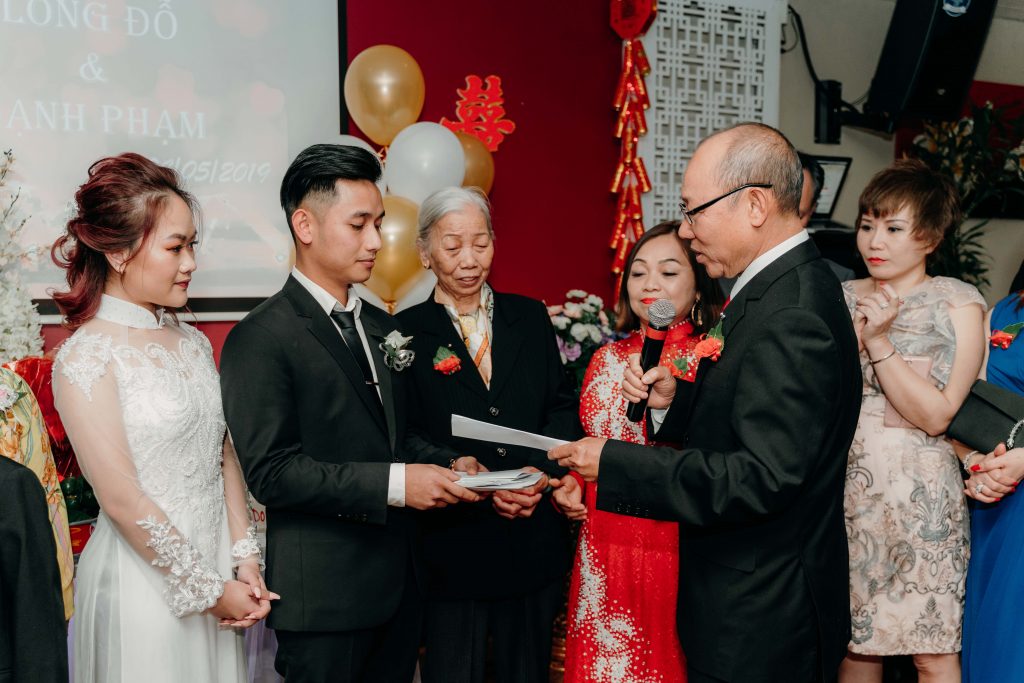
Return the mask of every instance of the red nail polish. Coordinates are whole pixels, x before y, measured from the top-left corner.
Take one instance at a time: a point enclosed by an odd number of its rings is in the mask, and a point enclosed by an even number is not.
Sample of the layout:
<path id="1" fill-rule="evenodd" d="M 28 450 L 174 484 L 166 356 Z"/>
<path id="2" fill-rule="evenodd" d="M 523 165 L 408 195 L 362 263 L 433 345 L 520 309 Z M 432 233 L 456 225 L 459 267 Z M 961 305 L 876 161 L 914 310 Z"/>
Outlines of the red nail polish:
<path id="1" fill-rule="evenodd" d="M 978 472 L 976 471 L 980 471 L 981 468 L 980 465 L 976 464 L 970 467 L 971 471 Z"/>

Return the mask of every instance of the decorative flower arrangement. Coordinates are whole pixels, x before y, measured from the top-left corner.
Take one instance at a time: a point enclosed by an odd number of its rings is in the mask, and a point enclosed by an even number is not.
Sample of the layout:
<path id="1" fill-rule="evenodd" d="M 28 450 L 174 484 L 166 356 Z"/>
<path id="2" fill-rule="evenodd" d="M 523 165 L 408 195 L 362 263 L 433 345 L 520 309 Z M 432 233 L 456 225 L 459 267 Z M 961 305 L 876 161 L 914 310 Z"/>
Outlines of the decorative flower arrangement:
<path id="1" fill-rule="evenodd" d="M 0 158 L 0 364 L 26 357 L 41 355 L 43 345 L 39 315 L 28 291 L 22 284 L 20 266 L 31 265 L 44 249 L 37 246 L 22 247 L 18 239 L 21 231 L 27 221 L 27 217 L 21 217 L 16 205 L 20 195 L 20 188 L 12 193 L 7 187 L 7 177 L 14 162 L 14 156 L 11 150 L 5 150 Z"/>
<path id="2" fill-rule="evenodd" d="M 578 289 L 567 291 L 565 304 L 547 307 L 555 331 L 563 365 L 575 378 L 577 393 L 580 389 L 586 370 L 592 356 L 600 347 L 617 338 L 614 328 L 614 313 L 605 310 L 602 298 Z"/>
<path id="3" fill-rule="evenodd" d="M 1008 107 L 997 107 L 989 100 L 982 105 L 971 104 L 971 115 L 954 122 L 925 123 L 923 132 L 913 140 L 913 154 L 936 170 L 949 176 L 960 191 L 962 208 L 965 218 L 986 218 L 970 225 L 966 223 L 950 233 L 929 260 L 929 273 L 956 277 L 982 288 L 988 285 L 986 256 L 979 240 L 989 217 L 1015 215 L 1024 205 L 1024 116 L 1011 114 Z"/>
<path id="4" fill-rule="evenodd" d="M 433 358 L 433 369 L 445 375 L 449 375 L 453 374 L 461 369 L 461 360 L 451 349 L 444 346 L 439 346 Z"/>
<path id="5" fill-rule="evenodd" d="M 393 330 L 379 343 L 379 348 L 384 354 L 384 362 L 387 367 L 396 372 L 401 372 L 411 365 L 415 357 L 415 352 L 407 348 L 408 344 L 413 340 L 411 336 L 405 337 L 397 330 Z"/>

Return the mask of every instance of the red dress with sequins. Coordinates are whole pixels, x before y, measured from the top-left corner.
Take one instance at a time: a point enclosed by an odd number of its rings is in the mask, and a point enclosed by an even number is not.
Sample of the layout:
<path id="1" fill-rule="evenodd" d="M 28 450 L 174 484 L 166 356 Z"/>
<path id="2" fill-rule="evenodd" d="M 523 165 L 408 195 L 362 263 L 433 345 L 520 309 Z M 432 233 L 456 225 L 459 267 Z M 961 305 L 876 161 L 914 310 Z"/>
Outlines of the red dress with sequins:
<path id="1" fill-rule="evenodd" d="M 677 635 L 676 616 L 679 559 L 677 523 L 628 517 L 596 509 L 597 484 L 586 484 L 585 494 L 588 516 L 581 529 L 570 585 L 565 670 L 565 683 L 676 683 L 686 681 L 685 660 Z M 626 418 L 626 403 L 621 394 L 621 384 L 629 354 L 640 353 L 643 337 L 639 331 L 625 339 L 606 345 L 593 356 L 586 374 L 581 395 L 580 419 L 587 435 L 647 444 L 645 423 L 633 423 Z M 661 362 L 671 367 L 672 360 L 686 356 L 698 340 L 687 321 L 670 329 Z"/>

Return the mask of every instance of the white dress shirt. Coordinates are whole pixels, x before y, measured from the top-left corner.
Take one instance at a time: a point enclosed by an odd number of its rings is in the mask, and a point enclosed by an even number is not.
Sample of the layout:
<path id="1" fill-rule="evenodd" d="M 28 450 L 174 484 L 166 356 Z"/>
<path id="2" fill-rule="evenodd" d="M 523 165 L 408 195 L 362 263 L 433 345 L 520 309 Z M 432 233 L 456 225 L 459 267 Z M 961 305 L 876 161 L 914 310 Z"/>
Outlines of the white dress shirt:
<path id="1" fill-rule="evenodd" d="M 366 357 L 370 368 L 378 395 L 382 399 L 376 368 L 360 317 L 362 302 L 353 288 L 348 288 L 347 305 L 343 306 L 329 293 L 302 273 L 297 267 L 293 267 L 291 274 L 313 297 L 328 316 L 336 309 L 353 313 L 357 331 L 363 346 L 362 350 Z M 387 504 L 391 506 L 405 507 L 405 463 L 391 463 L 389 473 Z M 344 343 L 340 328 L 334 323 L 339 335 Z"/>
<path id="2" fill-rule="evenodd" d="M 745 285 L 749 283 L 755 276 L 780 257 L 800 244 L 809 240 L 810 237 L 806 230 L 800 230 L 798 233 L 786 239 L 754 259 L 737 278 L 730 292 L 730 299 L 734 299 Z"/>
<path id="3" fill-rule="evenodd" d="M 797 246 L 811 239 L 806 230 L 801 231 L 781 242 L 767 251 L 755 258 L 737 278 L 730 292 L 730 300 L 736 297 L 743 287 L 747 284 L 759 273 L 772 263 Z M 664 421 L 668 408 L 663 409 L 651 409 L 651 420 L 656 434 Z"/>

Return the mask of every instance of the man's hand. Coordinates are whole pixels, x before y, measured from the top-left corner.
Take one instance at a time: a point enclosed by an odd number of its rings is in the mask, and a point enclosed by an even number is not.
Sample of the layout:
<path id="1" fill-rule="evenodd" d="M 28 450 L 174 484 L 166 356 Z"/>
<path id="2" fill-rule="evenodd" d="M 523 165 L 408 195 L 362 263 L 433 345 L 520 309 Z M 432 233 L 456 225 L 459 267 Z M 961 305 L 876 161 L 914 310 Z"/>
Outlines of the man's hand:
<path id="1" fill-rule="evenodd" d="M 482 472 L 490 471 L 473 456 L 463 456 L 452 462 L 451 469 L 456 472 L 464 472 L 469 475 L 475 475 Z"/>
<path id="2" fill-rule="evenodd" d="M 659 409 L 664 409 L 669 407 L 675 395 L 676 389 L 676 381 L 667 367 L 659 365 L 644 373 L 640 364 L 640 354 L 630 354 L 629 359 L 629 364 L 625 370 L 622 386 L 622 395 L 628 402 L 635 403 L 646 398 L 648 408 Z"/>
<path id="3" fill-rule="evenodd" d="M 573 476 L 566 476 L 560 479 L 551 479 L 550 484 L 554 490 L 552 494 L 554 501 L 561 511 L 570 519 L 577 521 L 584 521 L 587 517 L 587 509 L 583 501 L 583 489 Z"/>
<path id="4" fill-rule="evenodd" d="M 497 514 L 508 519 L 514 519 L 518 517 L 527 518 L 531 516 L 542 498 L 542 493 L 548 485 L 548 475 L 543 475 L 539 481 L 531 487 L 514 490 L 499 490 L 494 492 L 492 504 Z M 523 471 L 540 472 L 536 467 L 524 467 Z"/>
<path id="5" fill-rule="evenodd" d="M 460 478 L 455 472 L 438 466 L 425 464 L 406 464 L 405 469 L 405 506 L 421 510 L 445 507 L 460 501 L 469 502 L 476 502 L 482 499 L 478 494 L 454 483 Z"/>
<path id="6" fill-rule="evenodd" d="M 599 464 L 601 452 L 607 440 L 603 438 L 587 437 L 581 440 L 556 447 L 548 452 L 548 459 L 557 461 L 559 465 L 577 472 L 588 482 L 596 481 L 598 477 Z"/>

